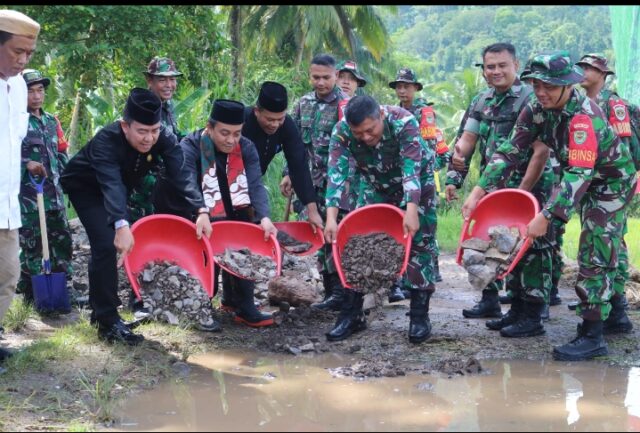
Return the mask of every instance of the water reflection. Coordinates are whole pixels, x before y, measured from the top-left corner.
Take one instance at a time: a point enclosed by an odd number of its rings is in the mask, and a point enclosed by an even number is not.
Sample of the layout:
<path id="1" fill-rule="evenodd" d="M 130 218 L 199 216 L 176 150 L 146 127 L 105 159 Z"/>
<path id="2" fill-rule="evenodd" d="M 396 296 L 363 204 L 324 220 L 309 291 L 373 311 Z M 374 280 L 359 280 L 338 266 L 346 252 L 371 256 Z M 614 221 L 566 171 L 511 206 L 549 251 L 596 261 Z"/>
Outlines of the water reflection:
<path id="1" fill-rule="evenodd" d="M 190 362 L 198 365 L 187 379 L 170 383 L 150 392 L 132 398 L 123 406 L 118 427 L 123 430 L 184 431 L 537 431 L 640 431 L 640 368 L 623 369 L 593 362 L 575 363 L 558 363 L 551 361 L 498 361 L 483 362 L 487 374 L 449 378 L 435 375 L 411 375 L 403 377 L 356 381 L 350 378 L 333 378 L 326 369 L 346 365 L 356 360 L 337 356 L 293 357 L 265 357 L 244 353 L 226 353 L 191 357 Z"/>

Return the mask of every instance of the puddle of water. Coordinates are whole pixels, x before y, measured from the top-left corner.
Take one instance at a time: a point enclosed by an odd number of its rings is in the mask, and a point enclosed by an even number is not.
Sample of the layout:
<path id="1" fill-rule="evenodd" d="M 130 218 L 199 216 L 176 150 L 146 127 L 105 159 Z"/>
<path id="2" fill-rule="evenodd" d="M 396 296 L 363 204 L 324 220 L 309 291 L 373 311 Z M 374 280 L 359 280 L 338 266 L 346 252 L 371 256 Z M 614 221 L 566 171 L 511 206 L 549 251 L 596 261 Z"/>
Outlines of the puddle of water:
<path id="1" fill-rule="evenodd" d="M 229 353 L 192 356 L 189 360 L 193 366 L 188 378 L 163 385 L 126 401 L 114 427 L 124 431 L 473 431 L 640 431 L 640 368 L 621 368 L 593 362 L 559 363 L 552 361 L 482 361 L 486 374 L 448 378 L 435 375 L 411 375 L 393 378 L 373 378 L 358 382 L 352 378 L 334 378 L 327 369 L 354 363 L 355 359 L 331 355 L 308 357 L 273 356 L 265 357 L 250 353 Z"/>

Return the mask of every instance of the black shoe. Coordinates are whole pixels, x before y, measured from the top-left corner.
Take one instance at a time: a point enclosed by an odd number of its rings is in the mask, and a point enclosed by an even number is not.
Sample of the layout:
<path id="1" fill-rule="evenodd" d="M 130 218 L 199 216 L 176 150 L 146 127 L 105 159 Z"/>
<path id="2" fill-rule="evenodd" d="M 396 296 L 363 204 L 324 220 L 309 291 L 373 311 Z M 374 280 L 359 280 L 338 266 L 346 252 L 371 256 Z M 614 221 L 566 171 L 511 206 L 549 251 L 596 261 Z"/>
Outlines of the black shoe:
<path id="1" fill-rule="evenodd" d="M 110 326 L 106 325 L 98 324 L 98 334 L 99 338 L 110 343 L 124 343 L 132 346 L 137 345 L 145 340 L 142 335 L 134 334 L 128 326 L 120 319 Z"/>
<path id="2" fill-rule="evenodd" d="M 13 356 L 13 352 L 3 348 L 0 348 L 0 363 L 4 362 L 6 360 L 12 356 Z"/>
<path id="3" fill-rule="evenodd" d="M 543 325 L 541 316 L 546 304 L 542 303 L 522 302 L 521 311 L 516 321 L 510 325 L 503 327 L 500 331 L 501 336 L 506 337 L 515 338 L 530 337 L 544 334 L 546 332 Z"/>
<path id="4" fill-rule="evenodd" d="M 576 307 L 582 302 L 578 301 L 572 301 L 567 304 L 567 308 L 570 310 L 574 311 L 578 308 Z"/>
<path id="5" fill-rule="evenodd" d="M 519 298 L 513 298 L 513 302 L 511 303 L 511 307 L 509 311 L 499 319 L 495 320 L 490 320 L 485 323 L 486 327 L 492 330 L 500 330 L 505 327 L 509 326 L 517 322 L 519 318 L 522 313 L 522 309 L 523 301 Z"/>
<path id="6" fill-rule="evenodd" d="M 612 308 L 608 318 L 603 322 L 603 333 L 607 335 L 611 334 L 630 333 L 633 329 L 633 325 L 626 313 L 625 308 L 626 302 L 626 298 L 624 295 L 616 294 L 611 297 L 610 301 Z"/>
<path id="7" fill-rule="evenodd" d="M 482 300 L 471 309 L 463 309 L 462 313 L 465 318 L 501 318 L 502 314 L 500 306 L 498 292 L 494 290 L 488 290 L 484 289 L 482 293 Z"/>
<path id="8" fill-rule="evenodd" d="M 597 356 L 608 355 L 608 350 L 607 345 L 603 338 L 603 321 L 590 321 L 584 320 L 579 329 L 578 335 L 567 344 L 553 348 L 553 358 L 557 360 L 566 361 L 576 361 L 592 359 Z"/>
<path id="9" fill-rule="evenodd" d="M 405 297 L 400 287 L 397 283 L 393 283 L 389 289 L 388 298 L 388 302 L 391 303 L 399 302 L 405 300 Z"/>
<path id="10" fill-rule="evenodd" d="M 512 303 L 512 299 L 510 296 L 506 295 L 501 295 L 500 297 L 499 295 L 499 300 L 500 304 L 505 305 L 511 304 Z"/>

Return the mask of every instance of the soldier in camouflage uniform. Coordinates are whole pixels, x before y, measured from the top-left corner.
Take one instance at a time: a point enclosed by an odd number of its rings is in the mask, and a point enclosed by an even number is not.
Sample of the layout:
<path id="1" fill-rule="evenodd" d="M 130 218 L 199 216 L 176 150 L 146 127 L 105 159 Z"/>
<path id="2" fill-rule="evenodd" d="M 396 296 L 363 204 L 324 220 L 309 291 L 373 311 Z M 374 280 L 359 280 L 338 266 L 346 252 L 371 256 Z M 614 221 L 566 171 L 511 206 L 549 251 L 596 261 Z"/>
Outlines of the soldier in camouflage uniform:
<path id="1" fill-rule="evenodd" d="M 326 54 L 318 54 L 312 59 L 309 74 L 314 90 L 301 97 L 294 107 L 292 117 L 300 132 L 306 149 L 317 200 L 317 206 L 322 216 L 326 219 L 326 209 L 324 200 L 327 186 L 327 167 L 329 156 L 329 145 L 332 129 L 338 121 L 341 101 L 349 98 L 336 84 L 335 58 Z M 314 308 L 338 310 L 342 302 L 344 292 L 332 258 L 331 245 L 326 245 L 318 251 L 318 267 L 323 278 L 325 293 L 325 300 L 320 304 L 315 304 Z M 340 204 L 340 218 L 350 210 L 347 193 Z M 290 181 L 286 175 L 281 183 L 281 187 Z"/>
<path id="2" fill-rule="evenodd" d="M 567 223 L 575 206 L 580 202 L 582 230 L 578 254 L 579 272 L 575 290 L 581 302 L 576 311 L 584 319 L 575 338 L 565 345 L 555 347 L 552 354 L 556 360 L 584 360 L 609 353 L 603 337 L 603 321 L 608 318 L 611 308 L 609 301 L 614 292 L 613 285 L 617 275 L 618 257 L 622 241 L 626 209 L 632 198 L 637 180 L 633 160 L 628 147 L 622 143 L 609 125 L 608 120 L 596 102 L 577 92 L 573 87 L 584 79 L 582 68 L 571 65 L 568 51 L 559 51 L 548 54 L 538 55 L 532 60 L 530 73 L 524 76 L 532 80 L 537 101 L 529 104 L 519 118 L 520 127 L 512 139 L 504 144 L 496 151 L 476 187 L 463 206 L 463 212 L 468 216 L 487 189 L 505 184 L 510 175 L 522 160 L 532 142 L 537 139 L 553 149 L 563 169 L 562 180 L 555 187 L 551 198 L 540 212 L 528 225 L 528 235 L 535 239 L 547 233 L 550 225 L 556 227 Z"/>
<path id="3" fill-rule="evenodd" d="M 631 128 L 629 108 L 630 104 L 605 86 L 606 78 L 616 73 L 608 67 L 608 61 L 603 55 L 591 53 L 583 56 L 576 64 L 583 68 L 585 77 L 580 86 L 586 91 L 588 97 L 595 101 L 602 110 L 622 143 L 627 146 L 634 160 L 636 170 L 640 170 L 640 144 L 637 137 L 633 132 Z M 618 270 L 613 285 L 613 294 L 610 300 L 612 310 L 604 325 L 604 333 L 626 333 L 631 332 L 633 326 L 624 312 L 627 302 L 624 291 L 626 282 L 629 276 L 628 263 L 628 250 L 623 237 L 618 255 Z M 623 236 L 627 233 L 627 225 L 625 220 Z"/>
<path id="4" fill-rule="evenodd" d="M 45 77 L 37 70 L 27 69 L 22 73 L 28 88 L 28 105 L 29 119 L 28 132 L 22 143 L 22 175 L 20 191 L 20 199 L 22 226 L 19 230 L 21 272 L 18 288 L 27 301 L 33 301 L 33 292 L 31 276 L 43 273 L 42 260 L 43 253 L 37 201 L 37 190 L 30 180 L 30 176 L 44 176 L 43 194 L 52 272 L 65 272 L 69 281 L 72 276 L 71 258 L 72 254 L 72 243 L 71 234 L 65 210 L 64 197 L 60 182 L 60 174 L 68 161 L 67 144 L 57 117 L 42 110 L 46 88 L 50 83 L 50 79 Z"/>
<path id="5" fill-rule="evenodd" d="M 389 87 L 394 89 L 399 99 L 399 106 L 411 112 L 419 123 L 421 136 L 435 152 L 435 170 L 438 171 L 447 164 L 450 159 L 451 155 L 441 130 L 437 126 L 436 114 L 432 107 L 433 102 L 428 102 L 425 98 L 419 97 L 415 98 L 415 94 L 423 89 L 423 85 L 419 82 L 415 73 L 411 68 L 402 68 L 398 70 L 395 80 L 389 83 Z M 406 286 L 401 279 L 390 288 L 389 302 L 396 302 L 404 299 L 401 288 Z M 439 269 L 438 260 L 439 250 L 436 239 L 435 272 L 435 278 L 436 282 L 442 281 Z"/>
<path id="6" fill-rule="evenodd" d="M 371 96 L 357 96 L 348 101 L 345 119 L 337 124 L 331 137 L 328 182 L 326 197 L 327 215 L 325 230 L 325 238 L 328 243 L 336 242 L 338 205 L 345 194 L 344 185 L 348 177 L 349 165 L 348 158 L 353 157 L 356 161 L 356 168 L 362 175 L 361 192 L 358 198 L 358 207 L 374 203 L 387 203 L 406 209 L 404 220 L 405 233 L 413 237 L 409 262 L 406 274 L 411 290 L 409 341 L 417 344 L 429 338 L 431 329 L 428 313 L 430 298 L 435 289 L 434 269 L 436 213 L 434 173 L 434 152 L 421 137 L 418 123 L 413 115 L 403 108 L 378 104 Z M 343 340 L 354 332 L 365 329 L 366 322 L 362 309 L 364 295 L 356 289 L 346 289 L 344 302 L 335 326 L 326 336 L 329 341 Z"/>
<path id="7" fill-rule="evenodd" d="M 517 76 L 518 63 L 514 45 L 507 43 L 497 43 L 487 46 L 483 51 L 483 74 L 490 86 L 474 97 L 472 101 L 468 119 L 462 135 L 455 145 L 455 151 L 447 173 L 446 188 L 447 200 L 455 199 L 455 190 L 461 187 L 468 172 L 470 160 L 474 150 L 477 146 L 481 156 L 479 172 L 483 171 L 497 147 L 507 140 L 515 124 L 518 115 L 526 104 L 534 96 L 531 87 L 520 82 Z M 483 290 L 480 302 L 470 309 L 463 309 L 463 316 L 467 318 L 502 317 L 498 294 L 503 285 L 502 281 L 496 280 Z M 520 167 L 519 175 L 513 177 L 507 187 L 518 188 L 526 171 L 527 163 Z"/>
<path id="8" fill-rule="evenodd" d="M 174 62 L 168 58 L 155 56 L 148 65 L 147 70 L 143 72 L 146 78 L 148 88 L 162 100 L 162 125 L 177 137 L 178 143 L 185 136 L 178 129 L 175 117 L 172 99 L 177 87 L 177 77 L 184 75 L 177 70 Z M 152 194 L 157 181 L 157 177 L 163 172 L 163 165 L 160 164 L 142 180 L 141 184 L 135 187 L 128 200 L 128 210 L 132 223 L 143 217 L 154 213 Z"/>

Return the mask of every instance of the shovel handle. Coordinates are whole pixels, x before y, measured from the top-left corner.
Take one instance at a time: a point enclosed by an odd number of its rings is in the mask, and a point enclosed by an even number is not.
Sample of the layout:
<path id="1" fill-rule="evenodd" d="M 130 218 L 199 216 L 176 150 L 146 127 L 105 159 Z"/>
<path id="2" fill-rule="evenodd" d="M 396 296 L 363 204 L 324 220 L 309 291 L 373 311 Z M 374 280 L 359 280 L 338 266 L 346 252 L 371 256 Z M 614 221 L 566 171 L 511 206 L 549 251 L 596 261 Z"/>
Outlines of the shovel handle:
<path id="1" fill-rule="evenodd" d="M 288 221 L 289 219 L 291 205 L 292 201 L 293 193 L 291 193 L 288 198 L 284 214 L 284 221 Z"/>
<path id="2" fill-rule="evenodd" d="M 43 194 L 43 185 L 46 179 L 43 177 L 41 182 L 37 182 L 35 178 L 29 172 L 29 177 L 32 184 L 36 187 L 37 193 L 37 204 L 39 216 L 43 254 L 43 266 L 45 273 L 50 274 L 50 268 L 48 239 L 45 210 Z"/>

